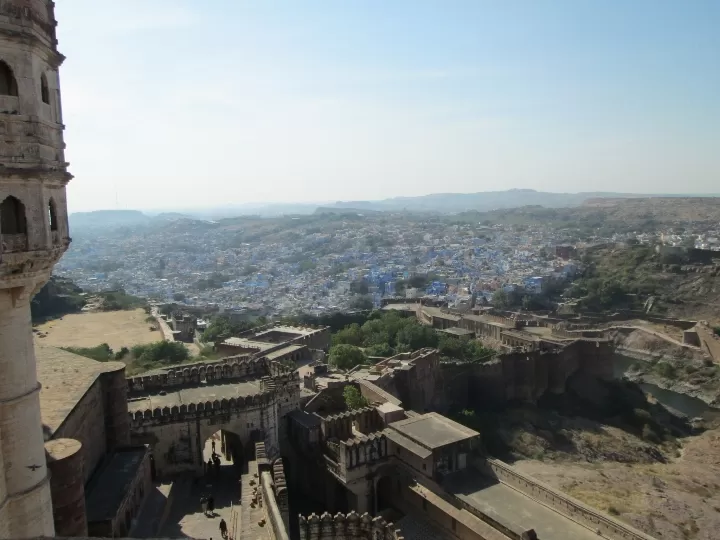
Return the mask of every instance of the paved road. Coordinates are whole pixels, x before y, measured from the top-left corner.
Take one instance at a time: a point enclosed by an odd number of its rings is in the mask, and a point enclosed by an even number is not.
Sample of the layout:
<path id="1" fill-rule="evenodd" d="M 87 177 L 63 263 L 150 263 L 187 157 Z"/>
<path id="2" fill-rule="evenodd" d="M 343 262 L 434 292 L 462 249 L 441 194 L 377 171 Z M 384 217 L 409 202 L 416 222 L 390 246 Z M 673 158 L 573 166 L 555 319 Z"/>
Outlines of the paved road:
<path id="1" fill-rule="evenodd" d="M 159 532 L 158 537 L 172 538 L 187 537 L 198 539 L 212 539 L 217 540 L 221 538 L 219 527 L 220 520 L 224 518 L 229 527 L 231 520 L 231 506 L 240 504 L 240 473 L 232 462 L 221 456 L 221 467 L 218 475 L 213 472 L 200 479 L 188 488 L 185 493 L 176 495 L 171 514 L 163 529 Z M 201 508 L 200 499 L 203 494 L 212 494 L 215 500 L 214 516 L 210 517 L 204 515 Z M 208 440 L 204 449 L 205 461 L 211 456 L 211 440 Z M 216 444 L 218 453 L 220 450 L 220 440 Z"/>

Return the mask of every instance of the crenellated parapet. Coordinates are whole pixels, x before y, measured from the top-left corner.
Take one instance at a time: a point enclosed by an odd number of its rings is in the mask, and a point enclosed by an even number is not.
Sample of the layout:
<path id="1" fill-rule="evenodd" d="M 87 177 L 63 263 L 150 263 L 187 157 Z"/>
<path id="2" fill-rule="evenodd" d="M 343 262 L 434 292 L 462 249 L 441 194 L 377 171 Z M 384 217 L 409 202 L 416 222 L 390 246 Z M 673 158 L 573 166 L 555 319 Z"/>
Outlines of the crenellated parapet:
<path id="1" fill-rule="evenodd" d="M 359 515 L 353 511 L 347 514 L 338 513 L 334 516 L 326 512 L 319 516 L 314 513 L 307 517 L 300 515 L 299 520 L 300 540 L 332 540 L 341 538 L 345 540 L 403 540 L 400 530 L 395 528 L 394 524 L 386 522 L 382 517 L 373 518 L 367 513 Z"/>
<path id="2" fill-rule="evenodd" d="M 348 470 L 363 466 L 368 466 L 387 459 L 388 455 L 388 447 L 387 438 L 382 432 L 376 432 L 363 437 L 340 442 L 340 465 L 342 469 Z"/>
<path id="3" fill-rule="evenodd" d="M 273 392 L 261 392 L 253 395 L 242 397 L 177 405 L 151 409 L 129 413 L 132 429 L 135 430 L 146 427 L 164 424 L 183 422 L 199 419 L 215 417 L 219 415 L 237 413 L 259 408 L 267 407 L 277 403 L 279 396 Z"/>
<path id="4" fill-rule="evenodd" d="M 364 407 L 349 411 L 327 416 L 322 419 L 321 428 L 323 435 L 326 439 L 333 438 L 341 440 L 349 439 L 353 438 L 353 428 L 358 431 L 365 434 L 380 430 L 383 426 L 381 418 L 374 407 Z"/>
<path id="5" fill-rule="evenodd" d="M 168 368 L 161 373 L 132 377 L 127 379 L 128 391 L 130 396 L 156 391 L 173 387 L 191 386 L 218 381 L 268 377 L 288 377 L 293 371 L 278 362 L 269 360 L 265 357 L 259 358 L 251 358 L 246 355 L 241 355 L 236 357 L 229 357 L 217 362 L 185 365 Z"/>

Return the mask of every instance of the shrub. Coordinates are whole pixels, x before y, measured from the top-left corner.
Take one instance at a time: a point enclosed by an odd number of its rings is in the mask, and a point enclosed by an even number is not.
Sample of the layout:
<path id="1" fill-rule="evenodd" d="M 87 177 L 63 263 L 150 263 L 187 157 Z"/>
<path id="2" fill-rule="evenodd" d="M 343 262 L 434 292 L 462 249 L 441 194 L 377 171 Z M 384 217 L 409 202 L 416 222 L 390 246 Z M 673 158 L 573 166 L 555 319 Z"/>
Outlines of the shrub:
<path id="1" fill-rule="evenodd" d="M 673 365 L 666 362 L 659 362 L 656 367 L 657 373 L 662 376 L 669 379 L 675 377 L 675 368 Z"/>
<path id="2" fill-rule="evenodd" d="M 113 358 L 113 352 L 107 343 L 104 343 L 95 347 L 91 347 L 87 348 L 83 347 L 68 347 L 62 348 L 63 350 L 101 362 L 107 361 Z"/>
<path id="3" fill-rule="evenodd" d="M 349 410 L 359 409 L 368 405 L 368 400 L 362 396 L 360 391 L 354 386 L 349 385 L 344 388 L 343 393 L 343 397 L 347 406 Z"/>

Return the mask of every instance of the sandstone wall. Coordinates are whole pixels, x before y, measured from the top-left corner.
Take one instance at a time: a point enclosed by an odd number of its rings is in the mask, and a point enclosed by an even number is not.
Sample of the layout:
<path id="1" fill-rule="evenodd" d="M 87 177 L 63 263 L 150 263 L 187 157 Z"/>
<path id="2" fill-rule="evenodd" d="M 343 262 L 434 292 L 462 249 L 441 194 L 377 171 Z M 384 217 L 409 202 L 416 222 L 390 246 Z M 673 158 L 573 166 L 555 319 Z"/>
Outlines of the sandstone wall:
<path id="1" fill-rule="evenodd" d="M 613 377 L 612 348 L 608 342 L 601 340 L 577 340 L 556 351 L 541 351 L 513 352 L 501 355 L 488 362 L 472 366 L 468 382 L 468 405 L 475 407 L 500 405 L 509 400 L 517 400 L 534 402 L 547 392 L 559 394 L 564 392 L 568 378 L 576 372 L 581 371 L 595 377 L 608 380 Z M 462 366 L 454 365 L 445 368 L 444 380 L 450 380 L 454 377 L 462 376 Z"/>
<path id="2" fill-rule="evenodd" d="M 107 445 L 104 406 L 104 399 L 99 378 L 86 393 L 63 423 L 54 434 L 55 439 L 63 438 L 78 440 L 81 444 L 84 464 L 82 469 L 83 479 L 86 483 L 107 452 Z"/>
<path id="3" fill-rule="evenodd" d="M 320 516 L 313 514 L 307 517 L 299 516 L 300 540 L 334 540 L 338 538 L 343 538 L 347 540 L 403 540 L 401 531 L 397 530 L 392 523 L 388 523 L 381 517 L 372 518 L 367 512 L 362 515 L 352 512 L 345 514 L 339 513 L 334 516 L 326 512 Z"/>
<path id="4" fill-rule="evenodd" d="M 521 473 L 502 461 L 492 459 L 488 459 L 485 464 L 477 464 L 487 474 L 495 478 L 501 482 L 517 490 L 574 521 L 588 528 L 597 532 L 599 536 L 616 540 L 653 540 L 653 538 L 632 527 L 590 507 L 575 499 L 546 485 L 531 477 Z"/>

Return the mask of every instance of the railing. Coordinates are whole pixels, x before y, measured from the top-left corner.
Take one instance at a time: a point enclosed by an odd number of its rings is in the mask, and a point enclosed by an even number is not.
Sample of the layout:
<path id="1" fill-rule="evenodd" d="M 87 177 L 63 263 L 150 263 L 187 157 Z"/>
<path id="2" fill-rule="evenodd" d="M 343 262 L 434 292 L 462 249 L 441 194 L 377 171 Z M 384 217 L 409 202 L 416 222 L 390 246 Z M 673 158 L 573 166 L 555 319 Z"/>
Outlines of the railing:
<path id="1" fill-rule="evenodd" d="M 20 233 L 18 234 L 2 234 L 2 252 L 7 253 L 28 251 L 28 241 L 27 234 Z"/>

